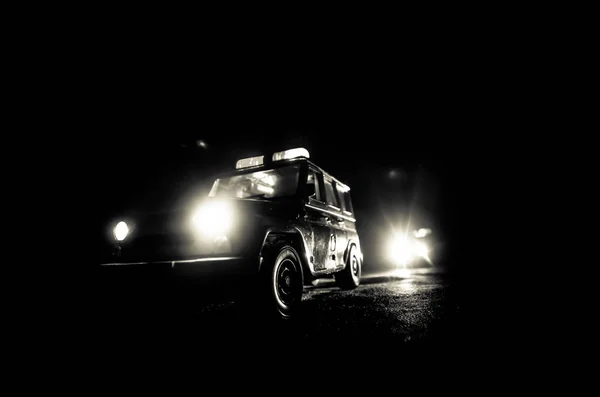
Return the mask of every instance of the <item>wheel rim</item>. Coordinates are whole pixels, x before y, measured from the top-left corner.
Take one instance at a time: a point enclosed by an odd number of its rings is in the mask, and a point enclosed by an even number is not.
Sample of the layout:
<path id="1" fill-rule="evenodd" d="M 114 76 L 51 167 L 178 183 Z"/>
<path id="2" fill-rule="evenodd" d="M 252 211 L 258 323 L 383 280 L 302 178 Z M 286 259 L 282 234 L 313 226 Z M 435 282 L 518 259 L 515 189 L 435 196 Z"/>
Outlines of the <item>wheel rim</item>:
<path id="1" fill-rule="evenodd" d="M 289 259 L 284 259 L 279 266 L 275 277 L 276 285 L 276 290 L 278 299 L 285 307 L 293 304 L 296 299 L 296 293 L 298 280 L 298 274 L 294 262 Z"/>
<path id="2" fill-rule="evenodd" d="M 356 281 L 359 277 L 360 273 L 360 268 L 358 260 L 355 255 L 352 255 L 351 260 L 351 266 L 352 276 Z"/>

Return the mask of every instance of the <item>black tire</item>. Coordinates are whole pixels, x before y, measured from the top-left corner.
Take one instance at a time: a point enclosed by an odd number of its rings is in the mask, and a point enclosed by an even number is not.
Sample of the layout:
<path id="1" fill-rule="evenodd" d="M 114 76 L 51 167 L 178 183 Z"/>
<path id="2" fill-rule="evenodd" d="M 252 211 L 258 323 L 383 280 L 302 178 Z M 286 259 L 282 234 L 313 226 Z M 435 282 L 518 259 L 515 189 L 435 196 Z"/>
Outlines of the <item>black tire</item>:
<path id="1" fill-rule="evenodd" d="M 261 292 L 264 298 L 263 301 L 265 312 L 268 316 L 286 320 L 292 319 L 297 311 L 302 299 L 303 285 L 303 275 L 300 260 L 296 250 L 289 246 L 285 246 L 273 254 L 267 256 L 261 274 Z"/>
<path id="2" fill-rule="evenodd" d="M 352 247 L 350 251 L 348 256 L 348 260 L 346 266 L 343 270 L 339 272 L 334 274 L 335 280 L 337 285 L 340 289 L 347 290 L 354 289 L 358 287 L 360 283 L 360 279 L 362 270 L 360 261 L 356 253 L 355 247 Z"/>

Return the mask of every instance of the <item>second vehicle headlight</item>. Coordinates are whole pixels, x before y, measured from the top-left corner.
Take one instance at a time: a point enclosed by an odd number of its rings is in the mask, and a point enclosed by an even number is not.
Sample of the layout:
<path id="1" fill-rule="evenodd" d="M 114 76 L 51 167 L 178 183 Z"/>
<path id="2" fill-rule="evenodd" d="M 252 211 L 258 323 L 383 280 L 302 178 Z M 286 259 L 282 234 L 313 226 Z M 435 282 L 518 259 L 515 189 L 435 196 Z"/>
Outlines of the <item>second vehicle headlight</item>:
<path id="1" fill-rule="evenodd" d="M 426 243 L 425 243 L 421 241 L 414 241 L 413 244 L 413 253 L 418 256 L 425 258 L 429 257 L 429 249 Z"/>
<path id="2" fill-rule="evenodd" d="M 413 239 L 405 235 L 395 235 L 390 241 L 388 247 L 388 256 L 395 262 L 399 264 L 406 264 L 416 258 L 421 257 L 427 259 L 429 254 L 429 248 L 425 242 Z"/>
<path id="3" fill-rule="evenodd" d="M 403 235 L 397 235 L 392 238 L 389 243 L 388 250 L 388 256 L 395 262 L 401 264 L 405 264 L 410 261 L 411 257 L 411 250 L 410 243 L 407 237 Z"/>

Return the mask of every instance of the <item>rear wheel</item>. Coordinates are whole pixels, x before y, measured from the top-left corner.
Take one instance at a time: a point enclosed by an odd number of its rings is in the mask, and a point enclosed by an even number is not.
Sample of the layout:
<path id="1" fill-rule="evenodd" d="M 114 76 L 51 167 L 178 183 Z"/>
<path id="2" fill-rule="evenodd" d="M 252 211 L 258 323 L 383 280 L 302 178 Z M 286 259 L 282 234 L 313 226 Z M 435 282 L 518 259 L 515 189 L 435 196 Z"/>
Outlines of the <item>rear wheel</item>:
<path id="1" fill-rule="evenodd" d="M 361 264 L 356 253 L 356 249 L 352 247 L 348 256 L 348 261 L 345 268 L 341 271 L 334 274 L 336 283 L 339 288 L 346 290 L 353 289 L 358 287 L 360 283 L 361 271 Z"/>

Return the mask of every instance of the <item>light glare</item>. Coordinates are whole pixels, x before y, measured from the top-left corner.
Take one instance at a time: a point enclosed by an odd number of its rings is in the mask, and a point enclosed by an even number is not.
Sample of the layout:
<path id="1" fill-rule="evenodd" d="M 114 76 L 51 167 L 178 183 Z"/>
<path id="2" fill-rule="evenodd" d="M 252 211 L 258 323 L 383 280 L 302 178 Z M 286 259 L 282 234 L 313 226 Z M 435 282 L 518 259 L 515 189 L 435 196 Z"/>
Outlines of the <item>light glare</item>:
<path id="1" fill-rule="evenodd" d="M 388 248 L 388 255 L 391 260 L 400 265 L 406 266 L 410 262 L 419 257 L 429 260 L 429 249 L 426 243 L 408 238 L 406 235 L 398 235 L 390 241 Z"/>
<path id="2" fill-rule="evenodd" d="M 231 206 L 227 202 L 219 201 L 208 202 L 201 206 L 192 217 L 193 226 L 205 236 L 218 236 L 226 234 L 231 228 L 233 221 L 233 214 Z"/>
<path id="3" fill-rule="evenodd" d="M 413 248 L 415 255 L 425 258 L 428 257 L 429 251 L 429 250 L 426 244 L 422 242 L 414 242 L 413 247 Z"/>
<path id="4" fill-rule="evenodd" d="M 410 261 L 411 257 L 411 251 L 409 242 L 406 236 L 400 235 L 392 239 L 389 245 L 388 250 L 388 254 L 392 260 L 399 264 L 406 265 L 406 263 Z"/>
<path id="5" fill-rule="evenodd" d="M 416 238 L 423 238 L 431 234 L 431 229 L 426 228 L 422 228 L 415 231 L 414 234 Z"/>

